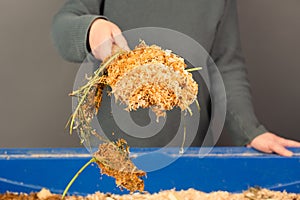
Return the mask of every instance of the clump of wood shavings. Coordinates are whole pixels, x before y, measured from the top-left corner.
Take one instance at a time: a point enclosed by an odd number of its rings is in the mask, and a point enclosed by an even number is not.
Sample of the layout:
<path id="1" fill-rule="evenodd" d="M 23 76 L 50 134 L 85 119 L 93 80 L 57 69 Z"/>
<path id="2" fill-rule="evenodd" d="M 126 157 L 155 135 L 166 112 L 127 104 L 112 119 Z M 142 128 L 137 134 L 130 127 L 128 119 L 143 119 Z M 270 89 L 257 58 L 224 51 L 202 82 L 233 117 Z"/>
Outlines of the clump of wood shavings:
<path id="1" fill-rule="evenodd" d="M 116 99 L 127 106 L 127 110 L 131 111 L 140 108 L 151 108 L 156 113 L 157 117 L 165 116 L 165 110 L 171 110 L 176 106 L 180 107 L 183 110 L 189 109 L 189 105 L 195 101 L 198 91 L 198 84 L 192 79 L 192 74 L 185 70 L 186 66 L 184 59 L 174 54 L 169 50 L 162 50 L 159 46 L 153 45 L 149 46 L 142 42 L 133 50 L 122 54 L 106 67 L 107 72 L 101 78 L 101 83 L 108 85 L 112 88 L 112 93 Z"/>
<path id="2" fill-rule="evenodd" d="M 165 190 L 158 193 L 150 194 L 143 194 L 137 193 L 124 195 L 106 194 L 99 192 L 89 195 L 85 197 L 81 196 L 67 196 L 66 199 L 71 200 L 133 200 L 131 199 L 138 200 L 204 200 L 202 199 L 209 200 L 253 200 L 251 199 L 260 200 L 300 200 L 300 194 L 290 193 L 277 191 L 273 191 L 265 189 L 250 188 L 249 190 L 237 194 L 221 191 L 206 193 L 193 189 L 183 190 L 179 191 L 171 190 Z M 50 193 L 50 191 L 46 189 L 42 189 L 40 192 L 36 193 L 25 194 L 11 193 L 0 194 L 0 200 L 57 200 L 61 199 L 61 195 L 55 194 Z"/>
<path id="3" fill-rule="evenodd" d="M 116 143 L 104 143 L 99 145 L 99 149 L 94 155 L 95 159 L 96 157 L 96 162 L 100 168 L 102 173 L 115 178 L 117 186 L 128 189 L 130 192 L 139 191 L 144 191 L 144 181 L 140 177 L 146 176 L 146 172 L 138 169 L 132 162 L 129 157 L 129 148 L 125 140 L 121 139 Z"/>
<path id="4" fill-rule="evenodd" d="M 142 41 L 134 50 L 126 52 L 120 49 L 113 49 L 114 55 L 104 60 L 100 67 L 95 71 L 93 76 L 89 78 L 86 84 L 70 94 L 78 99 L 78 104 L 69 121 L 70 134 L 75 128 L 82 140 L 81 142 L 89 146 L 89 139 L 91 135 L 98 136 L 100 145 L 99 150 L 94 156 L 100 168 L 102 173 L 115 177 L 117 185 L 128 189 L 132 192 L 138 190 L 143 191 L 144 183 L 139 177 L 144 176 L 145 172 L 138 170 L 126 156 L 122 159 L 118 159 L 120 166 L 114 166 L 117 164 L 113 158 L 122 155 L 117 153 L 120 149 L 115 143 L 110 142 L 103 138 L 95 131 L 91 125 L 91 121 L 96 115 L 101 105 L 102 97 L 102 91 L 106 85 L 112 88 L 112 94 L 122 103 L 126 104 L 128 111 L 135 110 L 139 108 L 146 108 L 150 107 L 157 115 L 157 119 L 161 116 L 165 116 L 165 111 L 170 110 L 177 106 L 184 110 L 190 110 L 188 106 L 195 101 L 198 91 L 198 84 L 192 79 L 192 74 L 185 70 L 186 65 L 184 59 L 174 54 L 168 50 L 163 50 L 159 47 L 155 45 L 148 46 Z"/>

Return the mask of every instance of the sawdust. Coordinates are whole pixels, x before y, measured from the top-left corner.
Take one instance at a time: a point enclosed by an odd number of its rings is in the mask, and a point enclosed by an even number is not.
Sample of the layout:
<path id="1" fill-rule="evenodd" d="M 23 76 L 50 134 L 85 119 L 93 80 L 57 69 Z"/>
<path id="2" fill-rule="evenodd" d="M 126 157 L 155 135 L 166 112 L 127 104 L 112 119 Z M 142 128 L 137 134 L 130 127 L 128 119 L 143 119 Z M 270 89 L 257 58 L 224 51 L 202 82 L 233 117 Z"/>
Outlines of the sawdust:
<path id="1" fill-rule="evenodd" d="M 184 190 L 176 191 L 175 189 L 171 190 L 167 190 L 152 194 L 144 194 L 138 193 L 122 195 L 106 194 L 99 192 L 83 197 L 84 196 L 68 196 L 64 199 L 71 200 L 133 200 L 131 199 L 138 200 L 300 200 L 300 194 L 290 193 L 257 188 L 250 188 L 250 189 L 241 193 L 235 194 L 224 191 L 220 191 L 208 193 L 206 193 L 193 189 Z M 23 193 L 10 193 L 0 194 L 0 200 L 57 200 L 61 199 L 61 195 L 50 193 L 48 190 L 44 189 L 39 192 L 27 194 Z"/>

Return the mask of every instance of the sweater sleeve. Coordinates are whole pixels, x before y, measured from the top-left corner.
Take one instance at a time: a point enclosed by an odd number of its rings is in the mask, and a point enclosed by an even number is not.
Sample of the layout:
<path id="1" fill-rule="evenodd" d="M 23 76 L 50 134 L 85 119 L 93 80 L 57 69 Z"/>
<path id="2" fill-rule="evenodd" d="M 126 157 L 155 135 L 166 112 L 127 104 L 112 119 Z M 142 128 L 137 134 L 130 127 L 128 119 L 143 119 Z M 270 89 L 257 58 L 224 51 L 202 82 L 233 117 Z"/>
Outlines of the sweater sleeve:
<path id="1" fill-rule="evenodd" d="M 267 131 L 265 127 L 259 123 L 254 113 L 251 97 L 249 83 L 247 79 L 247 73 L 244 60 L 242 53 L 238 28 L 238 22 L 236 2 L 235 0 L 227 0 L 224 8 L 224 12 L 218 26 L 214 43 L 211 51 L 211 55 L 220 72 L 224 82 L 227 100 L 227 106 L 225 123 L 225 127 L 232 139 L 235 145 L 244 145 L 249 143 L 257 136 Z"/>
<path id="2" fill-rule="evenodd" d="M 83 61 L 89 52 L 88 37 L 89 30 L 90 26 L 95 19 L 100 18 L 106 18 L 100 15 L 100 10 L 101 0 L 68 0 L 53 18 L 52 29 L 52 34 L 54 45 L 57 49 L 61 56 L 65 59 L 69 61 L 75 62 L 79 62 Z"/>

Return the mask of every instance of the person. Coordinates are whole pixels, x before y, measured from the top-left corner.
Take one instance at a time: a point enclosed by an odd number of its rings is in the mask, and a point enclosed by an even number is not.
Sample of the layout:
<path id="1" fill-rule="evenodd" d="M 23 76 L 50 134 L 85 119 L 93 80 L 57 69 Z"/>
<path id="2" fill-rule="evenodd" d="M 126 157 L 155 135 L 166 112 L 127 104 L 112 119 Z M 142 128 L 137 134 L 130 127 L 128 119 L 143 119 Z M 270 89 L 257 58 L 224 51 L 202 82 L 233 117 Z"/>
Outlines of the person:
<path id="1" fill-rule="evenodd" d="M 127 30 L 140 27 L 163 27 L 181 32 L 191 37 L 201 44 L 209 53 L 218 67 L 224 82 L 227 98 L 227 109 L 225 125 L 229 132 L 232 136 L 236 145 L 243 145 L 254 148 L 265 153 L 276 153 L 285 156 L 292 156 L 293 153 L 285 147 L 300 147 L 300 143 L 296 141 L 285 139 L 267 130 L 257 119 L 254 113 L 251 98 L 245 65 L 241 49 L 238 28 L 236 0 L 220 0 L 216 1 L 206 0 L 192 0 L 188 1 L 174 0 L 147 0 L 143 1 L 137 0 L 68 0 L 54 17 L 53 21 L 52 32 L 54 43 L 62 57 L 68 61 L 77 62 L 81 62 L 91 53 L 94 58 L 102 60 L 111 54 L 111 48 L 114 44 L 128 50 L 128 46 L 126 40 L 122 35 L 122 30 Z M 159 142 L 160 138 L 155 141 Z M 105 109 L 105 105 L 101 106 Z"/>

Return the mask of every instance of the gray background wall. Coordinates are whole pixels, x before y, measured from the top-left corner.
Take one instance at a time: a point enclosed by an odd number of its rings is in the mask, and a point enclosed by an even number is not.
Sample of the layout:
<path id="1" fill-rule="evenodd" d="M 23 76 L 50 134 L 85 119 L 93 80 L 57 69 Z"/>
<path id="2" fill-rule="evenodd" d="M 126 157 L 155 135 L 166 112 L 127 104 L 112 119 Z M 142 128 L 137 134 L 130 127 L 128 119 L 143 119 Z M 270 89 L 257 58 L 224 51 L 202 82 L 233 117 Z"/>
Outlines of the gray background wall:
<path id="1" fill-rule="evenodd" d="M 66 62 L 57 54 L 51 43 L 50 28 L 53 15 L 64 2 L 60 0 L 43 1 L 33 0 L 0 0 L 0 85 L 0 147 L 64 147 L 79 146 L 79 141 L 76 134 L 70 136 L 64 129 L 65 124 L 71 112 L 71 98 L 67 95 L 72 89 L 73 82 L 79 65 Z M 254 106 L 259 119 L 271 130 L 285 137 L 300 140 L 299 128 L 300 110 L 300 86 L 298 82 L 300 73 L 300 58 L 299 54 L 300 42 L 300 28 L 299 24 L 300 16 L 300 0 L 249 0 L 247 1 L 238 1 L 240 24 L 242 43 L 249 71 L 249 78 L 252 86 Z M 221 137 L 220 144 L 231 144 L 225 133 Z"/>

